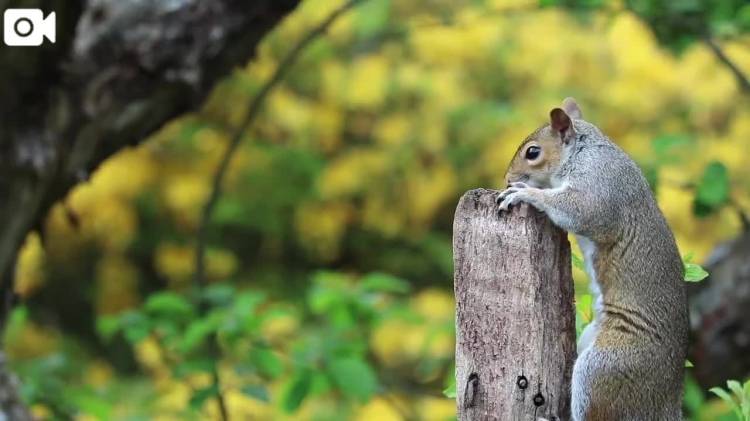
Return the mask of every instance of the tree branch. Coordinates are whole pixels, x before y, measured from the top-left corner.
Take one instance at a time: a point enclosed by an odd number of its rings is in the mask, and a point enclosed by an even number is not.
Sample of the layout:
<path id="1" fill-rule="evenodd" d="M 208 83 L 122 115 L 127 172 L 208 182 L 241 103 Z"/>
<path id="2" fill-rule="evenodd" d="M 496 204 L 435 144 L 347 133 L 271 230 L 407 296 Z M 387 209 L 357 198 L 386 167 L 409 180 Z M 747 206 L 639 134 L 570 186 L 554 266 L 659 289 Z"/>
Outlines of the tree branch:
<path id="1" fill-rule="evenodd" d="M 282 80 L 288 71 L 295 63 L 303 50 L 318 37 L 325 33 L 337 18 L 362 0 L 350 0 L 334 11 L 323 21 L 313 29 L 289 51 L 279 64 L 271 78 L 265 83 L 251 101 L 246 116 L 235 130 L 230 139 L 229 144 L 217 168 L 213 179 L 211 193 L 204 206 L 198 228 L 195 261 L 194 287 L 198 301 L 199 313 L 204 314 L 207 310 L 200 293 L 206 285 L 205 266 L 205 259 L 208 228 L 213 211 L 221 195 L 221 189 L 225 175 L 230 163 L 240 144 L 244 133 L 253 123 L 259 114 L 265 100 L 274 87 Z M 220 388 L 220 378 L 216 362 L 212 368 L 212 381 L 217 391 L 217 403 L 219 407 L 222 421 L 228 420 L 228 414 L 223 394 Z M 215 335 L 208 339 L 210 352 L 215 359 L 219 359 L 220 353 Z"/>
<path id="2" fill-rule="evenodd" d="M 231 161 L 242 139 L 244 133 L 253 123 L 257 117 L 266 98 L 273 89 L 283 78 L 305 48 L 309 44 L 318 37 L 325 33 L 338 17 L 363 0 L 350 0 L 330 14 L 327 18 L 314 28 L 293 48 L 287 54 L 279 64 L 271 78 L 262 86 L 260 90 L 251 100 L 247 114 L 231 136 L 228 146 L 218 166 L 214 176 L 210 195 L 204 206 L 198 229 L 195 262 L 195 272 L 194 279 L 195 287 L 199 289 L 205 285 L 205 257 L 207 237 L 207 231 L 213 211 L 221 195 L 224 177 Z"/>
<path id="3" fill-rule="evenodd" d="M 719 44 L 709 36 L 705 36 L 703 40 L 711 50 L 720 62 L 722 62 L 732 73 L 742 91 L 746 94 L 750 94 L 750 81 L 740 68 L 731 60 Z"/>

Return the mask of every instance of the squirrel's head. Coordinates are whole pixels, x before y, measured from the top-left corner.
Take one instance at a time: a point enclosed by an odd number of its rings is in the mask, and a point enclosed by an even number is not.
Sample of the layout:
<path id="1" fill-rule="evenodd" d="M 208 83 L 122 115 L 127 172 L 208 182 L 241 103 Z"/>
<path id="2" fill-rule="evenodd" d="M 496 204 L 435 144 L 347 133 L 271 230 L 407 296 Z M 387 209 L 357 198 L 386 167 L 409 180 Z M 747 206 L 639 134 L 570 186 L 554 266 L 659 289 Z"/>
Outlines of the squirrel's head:
<path id="1" fill-rule="evenodd" d="M 541 188 L 551 188 L 551 177 L 560 165 L 564 155 L 564 151 L 572 147 L 576 137 L 573 119 L 582 119 L 582 112 L 573 98 L 567 98 L 563 101 L 562 108 L 554 108 L 550 113 L 550 123 L 538 129 L 524 140 L 517 150 L 508 168 L 505 178 L 506 185 L 513 182 L 523 182 L 531 186 Z"/>

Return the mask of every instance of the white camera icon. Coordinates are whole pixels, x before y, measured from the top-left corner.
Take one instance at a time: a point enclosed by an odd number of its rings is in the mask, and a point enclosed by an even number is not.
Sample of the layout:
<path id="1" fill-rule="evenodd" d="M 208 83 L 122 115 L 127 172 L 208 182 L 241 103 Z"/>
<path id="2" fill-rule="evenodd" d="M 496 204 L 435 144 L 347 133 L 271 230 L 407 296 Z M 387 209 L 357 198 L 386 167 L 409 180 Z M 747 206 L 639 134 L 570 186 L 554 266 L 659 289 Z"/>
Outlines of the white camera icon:
<path id="1" fill-rule="evenodd" d="M 7 9 L 4 14 L 4 42 L 9 46 L 41 46 L 45 37 L 52 43 L 56 43 L 56 16 L 55 12 L 50 13 L 45 19 L 43 12 L 38 9 Z"/>

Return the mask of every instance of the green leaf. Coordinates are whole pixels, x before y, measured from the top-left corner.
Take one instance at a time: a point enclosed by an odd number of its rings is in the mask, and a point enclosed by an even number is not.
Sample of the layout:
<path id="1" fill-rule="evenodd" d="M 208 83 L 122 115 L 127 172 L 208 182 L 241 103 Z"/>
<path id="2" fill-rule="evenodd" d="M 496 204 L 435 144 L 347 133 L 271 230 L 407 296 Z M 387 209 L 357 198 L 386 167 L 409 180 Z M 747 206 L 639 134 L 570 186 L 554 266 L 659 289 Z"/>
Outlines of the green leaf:
<path id="1" fill-rule="evenodd" d="M 192 396 L 189 402 L 189 406 L 194 410 L 200 410 L 205 402 L 209 399 L 218 396 L 219 390 L 216 384 L 203 388 L 196 391 Z"/>
<path id="2" fill-rule="evenodd" d="M 180 347 L 183 352 L 187 353 L 192 351 L 203 344 L 203 343 L 208 336 L 216 331 L 217 325 L 216 321 L 211 318 L 203 318 L 190 323 L 181 342 Z"/>
<path id="3" fill-rule="evenodd" d="M 703 269 L 700 265 L 694 263 L 684 262 L 684 280 L 687 282 L 699 282 L 709 276 L 709 273 Z"/>
<path id="4" fill-rule="evenodd" d="M 313 287 L 308 296 L 308 304 L 313 313 L 318 314 L 323 314 L 330 311 L 334 308 L 339 307 L 347 301 L 348 297 L 347 289 L 348 279 L 345 275 L 339 273 L 328 271 L 322 271 L 315 274 L 313 278 Z"/>
<path id="5" fill-rule="evenodd" d="M 733 392 L 734 392 L 736 396 L 741 398 L 744 394 L 741 383 L 735 380 L 728 380 L 727 383 L 728 388 Z"/>
<path id="6" fill-rule="evenodd" d="M 739 381 L 733 380 L 728 380 L 727 383 L 728 388 L 735 394 L 740 402 L 741 411 L 743 416 L 741 419 L 747 420 L 748 419 L 747 415 L 750 410 L 750 396 L 746 395 L 742 385 Z"/>
<path id="7" fill-rule="evenodd" d="M 444 389 L 442 393 L 445 397 L 455 399 L 456 397 L 456 385 L 454 380 L 448 387 Z"/>
<path id="8" fill-rule="evenodd" d="M 346 357 L 331 361 L 328 368 L 334 382 L 345 396 L 363 401 L 367 401 L 376 391 L 378 387 L 378 383 L 375 374 L 369 365 L 364 361 L 358 358 L 352 357 Z"/>
<path id="9" fill-rule="evenodd" d="M 694 414 L 698 412 L 705 402 L 704 392 L 691 375 L 685 377 L 684 393 L 684 397 L 683 401 L 684 405 L 688 410 L 689 412 Z"/>
<path id="10" fill-rule="evenodd" d="M 110 341 L 120 329 L 120 318 L 117 316 L 99 316 L 96 321 L 96 328 L 99 335 L 106 341 Z"/>
<path id="11" fill-rule="evenodd" d="M 261 293 L 254 291 L 244 291 L 237 296 L 235 300 L 234 309 L 241 313 L 247 314 L 251 314 L 257 309 L 258 305 L 262 303 L 265 299 L 265 295 Z"/>
<path id="12" fill-rule="evenodd" d="M 676 155 L 677 152 L 687 149 L 692 142 L 692 138 L 684 135 L 674 134 L 666 134 L 654 138 L 651 143 L 652 149 L 659 165 L 676 163 L 679 161 Z"/>
<path id="13" fill-rule="evenodd" d="M 385 28 L 389 21 L 391 0 L 371 0 L 361 4 L 357 9 L 355 16 L 356 23 L 354 26 L 360 38 L 366 39 L 371 38 L 376 35 Z"/>
<path id="14" fill-rule="evenodd" d="M 291 413 L 297 410 L 307 396 L 310 391 L 312 380 L 312 375 L 310 371 L 306 370 L 302 370 L 288 383 L 282 397 L 281 404 L 284 411 Z"/>
<path id="15" fill-rule="evenodd" d="M 209 373 L 215 368 L 215 363 L 213 359 L 205 358 L 198 358 L 194 359 L 190 359 L 175 366 L 173 370 L 173 375 L 177 378 L 183 378 L 186 376 L 197 373 Z"/>
<path id="16" fill-rule="evenodd" d="M 144 340 L 149 335 L 150 331 L 148 326 L 129 326 L 125 328 L 124 333 L 126 340 L 132 344 L 136 344 Z"/>
<path id="17" fill-rule="evenodd" d="M 750 4 L 747 4 L 739 9 L 736 16 L 736 20 L 739 26 L 745 31 L 750 31 Z"/>
<path id="18" fill-rule="evenodd" d="M 260 385 L 247 385 L 240 388 L 241 392 L 247 396 L 254 398 L 263 402 L 270 402 L 270 397 L 268 391 L 264 386 Z"/>
<path id="19" fill-rule="evenodd" d="M 657 196 L 659 185 L 659 172 L 657 166 L 652 164 L 645 164 L 641 166 L 644 175 L 651 190 L 653 195 Z"/>
<path id="20" fill-rule="evenodd" d="M 689 368 L 693 368 L 694 366 L 694 365 L 691 361 L 686 359 L 685 362 L 684 367 Z"/>
<path id="21" fill-rule="evenodd" d="M 13 309 L 10 318 L 10 323 L 15 324 L 23 324 L 29 319 L 29 314 L 28 307 L 24 305 L 20 305 Z"/>
<path id="22" fill-rule="evenodd" d="M 154 314 L 163 315 L 169 317 L 190 317 L 193 313 L 193 306 L 186 298 L 176 293 L 170 291 L 166 291 L 153 294 L 149 296 L 143 308 L 148 312 Z"/>
<path id="23" fill-rule="evenodd" d="M 232 302 L 237 292 L 235 288 L 231 285 L 225 284 L 214 284 L 210 285 L 203 291 L 202 296 L 206 302 L 210 303 L 213 306 L 227 305 Z"/>
<path id="24" fill-rule="evenodd" d="M 252 363 L 264 376 L 274 379 L 280 376 L 283 372 L 283 364 L 279 357 L 270 349 L 265 349 L 256 347 L 250 350 L 250 359 Z"/>
<path id="25" fill-rule="evenodd" d="M 92 393 L 88 393 L 82 390 L 70 390 L 65 392 L 66 399 L 70 401 L 80 413 L 83 413 L 101 420 L 111 419 L 112 407 L 111 401 L 109 401 Z"/>
<path id="26" fill-rule="evenodd" d="M 360 286 L 367 291 L 395 293 L 407 293 L 410 289 L 410 284 L 403 279 L 384 273 L 374 272 L 363 277 L 360 282 Z"/>
<path id="27" fill-rule="evenodd" d="M 693 204 L 693 211 L 696 216 L 703 217 L 708 215 L 715 211 L 728 202 L 730 188 L 728 171 L 724 164 L 717 161 L 713 161 L 707 165 L 705 169 L 696 189 L 696 193 Z"/>
<path id="28" fill-rule="evenodd" d="M 147 337 L 150 332 L 150 323 L 147 317 L 143 313 L 133 310 L 132 311 L 128 311 L 122 314 L 120 318 L 120 323 L 123 329 L 126 340 L 132 344 L 138 343 Z"/>
<path id="29" fill-rule="evenodd" d="M 713 393 L 719 397 L 727 403 L 730 407 L 739 420 L 743 419 L 740 407 L 734 399 L 723 389 L 719 387 L 714 387 L 710 389 L 709 388 L 709 392 Z"/>

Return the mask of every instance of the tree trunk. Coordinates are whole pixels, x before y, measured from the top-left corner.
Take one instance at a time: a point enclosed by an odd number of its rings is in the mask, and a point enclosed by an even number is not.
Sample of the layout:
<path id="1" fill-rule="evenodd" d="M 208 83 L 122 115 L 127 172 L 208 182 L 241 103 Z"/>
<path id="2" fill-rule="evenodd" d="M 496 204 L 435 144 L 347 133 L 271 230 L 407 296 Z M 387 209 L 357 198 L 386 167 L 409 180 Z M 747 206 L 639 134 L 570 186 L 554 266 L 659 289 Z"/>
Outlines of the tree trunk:
<path id="1" fill-rule="evenodd" d="M 460 420 L 536 420 L 541 417 L 551 420 L 567 420 L 570 416 L 570 382 L 575 353 L 575 318 L 570 249 L 566 233 L 553 225 L 545 215 L 525 204 L 508 214 L 498 215 L 495 200 L 499 192 L 485 189 L 468 191 L 459 201 L 454 220 L 454 284 L 457 310 L 456 381 L 458 416 Z"/>
<path id="2" fill-rule="evenodd" d="M 726 381 L 731 379 L 742 380 L 750 375 L 750 324 L 750 236 L 750 231 L 745 231 L 738 238 L 717 246 L 705 265 L 710 275 L 704 282 L 688 284 L 692 334 L 691 349 L 689 359 L 696 366 L 691 370 L 703 390 L 715 386 L 724 386 Z"/>

